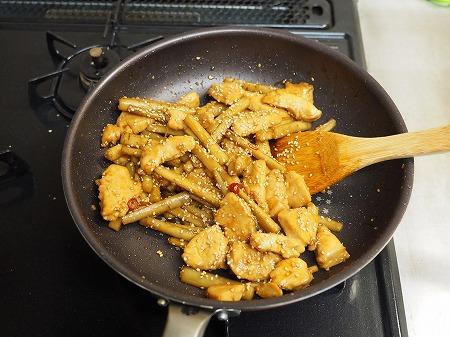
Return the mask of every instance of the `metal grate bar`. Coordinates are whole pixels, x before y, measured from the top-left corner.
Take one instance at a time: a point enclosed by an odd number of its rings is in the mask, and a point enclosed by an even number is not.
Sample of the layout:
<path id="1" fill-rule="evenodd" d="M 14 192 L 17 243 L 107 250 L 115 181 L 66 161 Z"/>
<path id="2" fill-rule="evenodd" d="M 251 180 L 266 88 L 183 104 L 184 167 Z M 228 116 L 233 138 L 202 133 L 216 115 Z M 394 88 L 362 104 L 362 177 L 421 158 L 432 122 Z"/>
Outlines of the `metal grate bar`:
<path id="1" fill-rule="evenodd" d="M 313 28 L 326 28 L 332 25 L 332 17 L 331 6 L 327 0 L 190 0 L 170 0 L 166 1 L 158 0 L 127 0 L 122 6 L 122 24 L 135 25 L 177 25 L 181 24 L 198 25 L 243 24 L 270 26 L 283 26 Z M 115 6 L 116 1 L 26 1 L 0 0 L 0 21 L 53 22 L 86 23 L 104 23 L 106 18 L 111 14 Z"/>

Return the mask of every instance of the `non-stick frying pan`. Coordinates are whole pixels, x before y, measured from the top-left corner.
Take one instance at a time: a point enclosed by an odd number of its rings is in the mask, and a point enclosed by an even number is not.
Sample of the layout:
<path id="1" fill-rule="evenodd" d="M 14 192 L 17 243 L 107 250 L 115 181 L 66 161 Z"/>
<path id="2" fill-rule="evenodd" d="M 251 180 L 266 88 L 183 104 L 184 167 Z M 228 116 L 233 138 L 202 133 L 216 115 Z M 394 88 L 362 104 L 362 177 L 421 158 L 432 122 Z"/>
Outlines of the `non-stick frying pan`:
<path id="1" fill-rule="evenodd" d="M 137 52 L 113 70 L 89 93 L 80 106 L 72 122 L 65 142 L 62 165 L 63 184 L 68 205 L 77 226 L 94 251 L 110 266 L 123 276 L 161 299 L 159 303 L 170 303 L 169 323 L 180 323 L 182 330 L 169 326 L 165 336 L 185 335 L 202 332 L 213 312 L 221 312 L 222 316 L 244 310 L 259 310 L 281 306 L 308 298 L 340 283 L 357 272 L 373 259 L 389 241 L 403 214 L 410 195 L 413 171 L 413 160 L 397 160 L 378 164 L 360 171 L 332 188 L 332 194 L 320 194 L 314 198 L 322 211 L 345 222 L 344 229 L 338 236 L 345 244 L 351 256 L 347 262 L 332 268 L 329 272 L 319 271 L 310 287 L 278 298 L 236 302 L 220 302 L 205 298 L 203 291 L 179 282 L 179 268 L 182 264 L 179 251 L 167 244 L 166 237 L 136 224 L 126 226 L 119 232 L 110 231 L 93 206 L 98 204 L 95 181 L 108 164 L 99 145 L 99 138 L 103 127 L 108 123 L 114 123 L 118 115 L 117 106 L 118 99 L 123 96 L 151 97 L 172 101 L 190 91 L 197 91 L 207 100 L 206 92 L 211 83 L 222 81 L 224 77 L 235 77 L 257 82 L 272 84 L 285 80 L 306 81 L 314 85 L 315 104 L 324 112 L 322 120 L 337 119 L 337 131 L 345 134 L 370 137 L 406 132 L 406 127 L 396 107 L 381 86 L 366 72 L 346 57 L 316 42 L 275 30 L 235 27 L 200 30 L 173 37 Z M 183 315 L 194 311 L 180 309 L 179 304 L 203 309 L 195 315 Z M 304 253 L 309 264 L 313 263 L 313 258 Z M 182 323 L 187 316 L 189 324 Z M 164 256 L 155 253 L 160 249 Z"/>

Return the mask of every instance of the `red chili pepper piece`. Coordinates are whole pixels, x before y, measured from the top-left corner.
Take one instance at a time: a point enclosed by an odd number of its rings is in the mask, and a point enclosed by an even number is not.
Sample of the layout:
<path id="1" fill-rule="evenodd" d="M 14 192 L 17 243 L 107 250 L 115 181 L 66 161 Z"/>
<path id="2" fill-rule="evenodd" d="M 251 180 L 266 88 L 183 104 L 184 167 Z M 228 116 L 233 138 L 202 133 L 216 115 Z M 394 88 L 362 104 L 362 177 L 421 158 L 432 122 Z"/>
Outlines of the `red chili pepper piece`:
<path id="1" fill-rule="evenodd" d="M 129 209 L 132 210 L 133 210 L 139 207 L 139 203 L 137 199 L 135 198 L 131 198 L 127 203 Z"/>
<path id="2" fill-rule="evenodd" d="M 228 190 L 231 192 L 236 193 L 234 194 L 239 194 L 241 187 L 242 186 L 238 183 L 232 183 L 228 186 Z"/>

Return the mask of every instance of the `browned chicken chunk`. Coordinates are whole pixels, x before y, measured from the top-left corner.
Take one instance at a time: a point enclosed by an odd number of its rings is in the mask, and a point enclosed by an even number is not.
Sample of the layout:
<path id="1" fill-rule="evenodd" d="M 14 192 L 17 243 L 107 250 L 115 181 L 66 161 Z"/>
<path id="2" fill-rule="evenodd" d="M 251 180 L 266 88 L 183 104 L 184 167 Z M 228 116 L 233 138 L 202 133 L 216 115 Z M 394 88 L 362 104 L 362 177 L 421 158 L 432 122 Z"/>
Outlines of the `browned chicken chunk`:
<path id="1" fill-rule="evenodd" d="M 265 130 L 284 121 L 292 119 L 289 114 L 284 110 L 270 106 L 261 102 L 263 95 L 255 94 L 249 96 L 250 100 L 249 110 L 245 111 L 238 116 L 233 123 L 232 128 L 234 132 L 241 136 L 247 136 L 255 133 L 261 130 Z"/>
<path id="2" fill-rule="evenodd" d="M 292 237 L 299 239 L 306 245 L 314 245 L 316 239 L 316 235 L 318 223 L 318 216 L 315 212 L 312 207 L 308 209 L 304 207 L 282 211 L 278 216 L 279 223 L 286 235 Z"/>
<path id="3" fill-rule="evenodd" d="M 281 289 L 276 283 L 272 282 L 267 282 L 269 283 L 261 283 L 256 286 L 256 294 L 262 298 L 269 298 L 278 297 L 283 295 L 283 293 Z"/>
<path id="4" fill-rule="evenodd" d="M 273 252 L 282 255 L 284 258 L 299 257 L 300 254 L 304 252 L 305 248 L 303 241 L 294 237 L 285 236 L 280 234 L 255 232 L 251 235 L 250 243 L 253 247 L 262 252 Z"/>
<path id="5" fill-rule="evenodd" d="M 169 115 L 169 119 L 167 123 L 167 126 L 175 130 L 183 130 L 185 126 L 184 125 L 184 120 L 186 116 L 186 114 L 193 114 L 194 110 L 183 105 L 172 105 L 167 108 L 167 114 Z"/>
<path id="6" fill-rule="evenodd" d="M 228 242 L 221 229 L 219 226 L 215 225 L 207 228 L 203 230 L 191 239 L 185 247 L 182 257 L 186 264 L 194 268 L 198 268 L 204 270 L 212 270 L 225 267 L 225 262 Z"/>
<path id="7" fill-rule="evenodd" d="M 266 199 L 269 209 L 269 213 L 271 217 L 276 217 L 281 211 L 289 209 L 287 191 L 286 184 L 283 175 L 280 170 L 274 169 L 269 172 L 267 179 L 266 194 Z"/>
<path id="8" fill-rule="evenodd" d="M 150 118 L 126 112 L 122 112 L 118 118 L 116 122 L 117 126 L 124 132 L 128 132 L 132 133 L 137 134 L 145 130 L 149 125 L 153 123 L 153 120 Z"/>
<path id="9" fill-rule="evenodd" d="M 247 168 L 244 173 L 244 176 L 242 182 L 247 192 L 256 202 L 259 206 L 267 212 L 269 208 L 267 204 L 266 197 L 267 176 L 269 171 L 264 160 L 255 160 Z"/>
<path id="10" fill-rule="evenodd" d="M 282 259 L 279 255 L 272 253 L 263 253 L 242 242 L 236 241 L 231 244 L 230 250 L 227 256 L 227 262 L 231 269 L 238 278 L 240 278 L 258 282 L 265 280 L 269 277 L 269 273 L 274 269 L 276 263 Z"/>
<path id="11" fill-rule="evenodd" d="M 249 239 L 252 233 L 256 232 L 256 221 L 247 203 L 235 194 L 229 191 L 221 201 L 219 210 L 215 213 L 215 222 L 224 228 L 225 236 L 230 240 L 241 240 L 245 241 Z"/>
<path id="12" fill-rule="evenodd" d="M 189 92 L 181 97 L 177 102 L 177 104 L 183 105 L 189 108 L 195 108 L 199 107 L 200 103 L 200 98 L 198 93 L 194 92 Z"/>
<path id="13" fill-rule="evenodd" d="M 107 124 L 103 130 L 102 136 L 101 139 L 101 146 L 104 147 L 117 144 L 121 136 L 121 128 L 116 125 L 111 124 Z"/>
<path id="14" fill-rule="evenodd" d="M 112 221 L 122 217 L 129 211 L 128 202 L 129 200 L 138 196 L 142 193 L 141 183 L 132 179 L 128 170 L 126 167 L 114 164 L 111 164 L 103 173 L 101 178 L 98 183 L 99 185 L 99 196 L 101 209 L 101 213 L 104 219 L 108 221 Z"/>
<path id="15" fill-rule="evenodd" d="M 209 129 L 213 122 L 215 117 L 224 111 L 227 107 L 225 104 L 214 101 L 212 101 L 203 106 L 197 108 L 195 114 L 197 117 L 200 123 L 206 130 L 210 131 L 210 129 Z"/>
<path id="16" fill-rule="evenodd" d="M 252 164 L 252 160 L 250 156 L 246 155 L 236 155 L 231 157 L 229 156 L 230 160 L 228 166 L 228 173 L 232 176 L 242 176 L 245 172 Z"/>
<path id="17" fill-rule="evenodd" d="M 311 202 L 311 196 L 308 188 L 304 180 L 303 176 L 294 171 L 289 171 L 285 174 L 285 178 L 287 187 L 288 203 L 290 208 L 296 208 L 300 207 L 305 206 Z"/>
<path id="18" fill-rule="evenodd" d="M 220 83 L 212 84 L 208 91 L 209 95 L 211 96 L 219 102 L 229 105 L 233 104 L 237 101 L 244 95 L 245 91 L 238 82 L 224 82 Z"/>
<path id="19" fill-rule="evenodd" d="M 192 150 L 195 146 L 195 141 L 193 137 L 189 136 L 174 136 L 168 138 L 164 141 L 153 146 L 149 146 L 145 148 L 142 153 L 140 166 L 148 175 L 158 166 L 162 163 L 166 161 L 181 157 L 185 153 Z"/>
<path id="20" fill-rule="evenodd" d="M 105 158 L 111 161 L 114 161 L 121 157 L 123 155 L 122 152 L 122 144 L 118 144 L 109 148 L 105 151 Z"/>
<path id="21" fill-rule="evenodd" d="M 220 301 L 238 301 L 242 299 L 245 289 L 245 284 L 233 284 L 231 285 L 214 285 L 207 288 L 207 294 L 208 298 L 211 298 Z"/>
<path id="22" fill-rule="evenodd" d="M 319 225 L 317 233 L 317 240 L 315 254 L 316 252 L 316 260 L 319 266 L 324 269 L 328 270 L 332 267 L 343 262 L 349 258 L 350 256 L 344 246 L 339 240 L 327 227 L 323 225 Z"/>
<path id="23" fill-rule="evenodd" d="M 281 123 L 285 119 L 287 114 L 281 113 L 277 111 L 272 110 L 268 109 L 269 110 L 260 110 L 256 112 L 249 110 L 247 110 L 240 114 L 235 120 L 232 125 L 232 130 L 237 134 L 241 136 L 247 136 L 255 133 L 261 130 L 265 130 L 272 126 Z"/>
<path id="24" fill-rule="evenodd" d="M 313 103 L 306 98 L 297 94 L 297 92 L 290 89 L 285 88 L 283 89 L 278 89 L 267 93 L 262 100 L 265 103 L 272 105 L 276 107 L 283 108 L 287 109 L 295 118 L 299 120 L 303 120 L 309 122 L 315 121 L 321 117 L 322 112 L 313 105 Z"/>
<path id="25" fill-rule="evenodd" d="M 296 83 L 286 82 L 285 87 L 286 91 L 293 94 L 301 97 L 313 104 L 313 94 L 314 88 L 311 84 L 304 82 Z"/>
<path id="26" fill-rule="evenodd" d="M 287 290 L 291 290 L 303 288 L 309 285 L 313 278 L 312 272 L 308 268 L 306 262 L 299 258 L 290 258 L 278 262 L 274 270 L 270 273 L 271 281 L 276 284 L 281 288 Z"/>

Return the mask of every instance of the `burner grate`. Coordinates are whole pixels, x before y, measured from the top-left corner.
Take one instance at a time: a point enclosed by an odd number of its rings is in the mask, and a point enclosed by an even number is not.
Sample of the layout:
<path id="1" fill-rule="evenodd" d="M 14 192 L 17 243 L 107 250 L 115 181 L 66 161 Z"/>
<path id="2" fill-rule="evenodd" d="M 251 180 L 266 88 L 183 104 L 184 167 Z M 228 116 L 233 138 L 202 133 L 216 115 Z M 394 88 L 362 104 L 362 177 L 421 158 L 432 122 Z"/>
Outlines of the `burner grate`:
<path id="1" fill-rule="evenodd" d="M 57 66 L 57 68 L 54 72 L 30 79 L 28 83 L 28 94 L 31 106 L 36 109 L 48 103 L 53 104 L 58 112 L 68 119 L 72 118 L 80 102 L 88 90 L 95 86 L 102 76 L 118 63 L 125 56 L 139 49 L 157 41 L 163 38 L 162 36 L 156 36 L 128 46 L 116 43 L 118 39 L 115 33 L 115 19 L 110 19 L 111 27 L 108 24 L 105 31 L 112 30 L 111 34 L 113 37 L 109 44 L 97 44 L 79 48 L 73 43 L 51 32 L 46 32 L 47 47 L 50 55 Z M 42 84 L 51 81 L 50 89 L 44 96 L 40 93 L 39 88 Z M 62 46 L 70 47 L 71 52 L 66 56 L 60 48 Z"/>
<path id="2" fill-rule="evenodd" d="M 331 6 L 327 0 L 191 0 L 130 0 L 121 2 L 111 1 L 22 1 L 2 0 L 0 4 L 0 20 L 5 21 L 18 20 L 22 21 L 92 23 L 103 23 L 114 10 L 118 2 L 122 7 L 121 20 L 123 24 L 134 25 L 176 25 L 185 24 L 201 26 L 231 24 L 259 25 L 273 27 L 295 27 L 321 29 L 330 27 L 332 23 Z"/>

